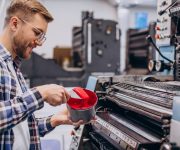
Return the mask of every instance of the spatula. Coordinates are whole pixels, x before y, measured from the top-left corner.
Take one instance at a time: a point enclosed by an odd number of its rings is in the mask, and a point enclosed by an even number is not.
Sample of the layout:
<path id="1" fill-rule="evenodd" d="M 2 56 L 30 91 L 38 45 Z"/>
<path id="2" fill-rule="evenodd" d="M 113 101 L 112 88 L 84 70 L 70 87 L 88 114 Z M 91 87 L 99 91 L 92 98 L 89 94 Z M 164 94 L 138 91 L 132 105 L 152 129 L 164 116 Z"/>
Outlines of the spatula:
<path id="1" fill-rule="evenodd" d="M 74 89 L 73 87 L 73 91 L 78 95 L 75 96 L 78 96 L 82 99 L 84 100 L 89 99 L 89 95 L 87 94 L 83 88 L 79 87 L 75 87 Z"/>

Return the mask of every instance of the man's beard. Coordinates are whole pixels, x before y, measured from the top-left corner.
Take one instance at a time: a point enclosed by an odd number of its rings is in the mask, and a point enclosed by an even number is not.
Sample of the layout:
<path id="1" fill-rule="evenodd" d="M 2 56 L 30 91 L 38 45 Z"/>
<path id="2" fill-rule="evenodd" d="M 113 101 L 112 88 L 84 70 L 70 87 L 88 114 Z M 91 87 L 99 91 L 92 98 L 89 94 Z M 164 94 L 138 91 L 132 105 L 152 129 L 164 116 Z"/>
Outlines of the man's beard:
<path id="1" fill-rule="evenodd" d="M 23 38 L 18 38 L 20 37 L 16 36 L 14 38 L 13 44 L 14 42 L 14 49 L 13 49 L 16 55 L 19 57 L 24 59 L 25 57 L 25 55 L 27 48 L 31 45 L 26 43 L 29 43 L 25 41 L 24 42 Z"/>

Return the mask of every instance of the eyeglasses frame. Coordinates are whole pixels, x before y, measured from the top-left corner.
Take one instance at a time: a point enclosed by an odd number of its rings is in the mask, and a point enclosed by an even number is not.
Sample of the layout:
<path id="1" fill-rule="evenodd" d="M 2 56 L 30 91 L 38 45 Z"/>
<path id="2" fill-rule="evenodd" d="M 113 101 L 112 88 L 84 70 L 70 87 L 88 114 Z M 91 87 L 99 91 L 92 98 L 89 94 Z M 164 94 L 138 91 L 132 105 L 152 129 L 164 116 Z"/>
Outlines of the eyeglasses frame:
<path id="1" fill-rule="evenodd" d="M 44 33 L 36 27 L 32 25 L 32 24 L 25 20 L 19 17 L 18 18 L 18 19 L 32 27 L 34 29 L 38 31 L 39 33 L 40 31 L 40 36 L 39 34 L 37 38 L 39 38 L 37 40 L 39 41 L 37 42 L 43 44 L 46 40 L 46 34 Z"/>

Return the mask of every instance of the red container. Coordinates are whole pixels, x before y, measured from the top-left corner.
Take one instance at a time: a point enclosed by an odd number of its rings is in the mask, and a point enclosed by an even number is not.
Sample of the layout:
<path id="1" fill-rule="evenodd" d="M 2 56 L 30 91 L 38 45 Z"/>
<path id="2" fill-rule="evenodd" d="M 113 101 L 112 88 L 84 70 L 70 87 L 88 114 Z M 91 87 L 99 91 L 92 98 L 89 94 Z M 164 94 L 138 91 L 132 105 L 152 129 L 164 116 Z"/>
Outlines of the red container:
<path id="1" fill-rule="evenodd" d="M 74 122 L 76 122 L 80 120 L 83 120 L 85 122 L 89 122 L 94 116 L 95 118 L 95 108 L 98 99 L 96 94 L 92 91 L 85 89 L 81 88 L 81 90 L 78 89 L 78 91 L 76 90 L 73 91 L 81 97 L 81 99 L 74 98 L 70 98 L 67 102 L 67 107 L 70 113 L 71 120 Z M 80 92 L 82 93 L 77 93 Z M 84 91 L 81 91 L 82 90 Z M 86 96 L 83 96 L 84 95 Z"/>

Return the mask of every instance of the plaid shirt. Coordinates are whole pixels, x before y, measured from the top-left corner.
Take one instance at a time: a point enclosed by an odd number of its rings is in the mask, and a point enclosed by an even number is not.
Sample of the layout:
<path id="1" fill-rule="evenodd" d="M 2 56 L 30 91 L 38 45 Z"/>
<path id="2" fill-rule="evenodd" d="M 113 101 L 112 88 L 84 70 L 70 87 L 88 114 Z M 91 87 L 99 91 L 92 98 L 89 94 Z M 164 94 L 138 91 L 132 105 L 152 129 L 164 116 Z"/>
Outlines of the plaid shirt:
<path id="1" fill-rule="evenodd" d="M 43 136 L 47 133 L 53 129 L 51 126 L 48 118 L 40 118 L 38 119 L 34 117 L 33 112 L 43 107 L 44 103 L 42 98 L 40 94 L 35 88 L 31 89 L 27 88 L 26 84 L 21 72 L 20 72 L 19 68 L 21 61 L 19 58 L 15 58 L 14 61 L 13 61 L 12 57 L 8 51 L 1 45 L 0 46 L 0 150 L 12 150 L 14 138 L 14 136 L 12 128 L 19 123 L 24 120 L 27 119 L 29 128 L 30 138 L 30 150 L 39 150 L 41 149 L 40 140 L 39 136 Z M 21 87 L 23 92 L 22 96 L 16 96 L 16 87 L 17 85 L 15 77 L 13 75 L 7 65 L 10 61 L 12 61 Z M 24 139 L 20 139 L 18 140 L 22 140 Z"/>

